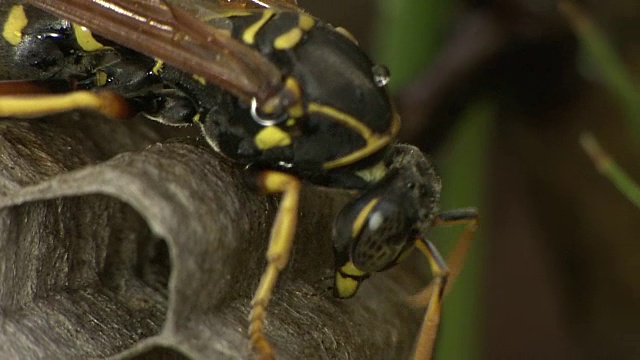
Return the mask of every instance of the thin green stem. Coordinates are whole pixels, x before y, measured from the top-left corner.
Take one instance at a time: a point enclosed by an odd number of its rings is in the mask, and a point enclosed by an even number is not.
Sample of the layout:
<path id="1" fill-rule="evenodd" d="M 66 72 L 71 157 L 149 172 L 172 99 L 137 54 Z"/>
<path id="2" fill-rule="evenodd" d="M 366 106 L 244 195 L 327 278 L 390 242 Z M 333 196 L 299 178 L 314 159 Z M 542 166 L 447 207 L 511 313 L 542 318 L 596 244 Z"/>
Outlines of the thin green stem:
<path id="1" fill-rule="evenodd" d="M 580 143 L 584 150 L 594 163 L 598 171 L 610 180 L 626 198 L 630 200 L 636 207 L 640 208 L 640 188 L 637 183 L 633 181 L 627 173 L 612 159 L 610 155 L 605 152 L 592 134 L 588 132 L 583 132 L 580 137 Z"/>
<path id="2" fill-rule="evenodd" d="M 581 8 L 572 1 L 564 0 L 559 3 L 559 9 L 573 28 L 585 51 L 600 73 L 607 86 L 619 99 L 627 113 L 630 127 L 634 133 L 636 138 L 640 138 L 640 90 L 636 87 L 630 74 L 603 32 Z"/>

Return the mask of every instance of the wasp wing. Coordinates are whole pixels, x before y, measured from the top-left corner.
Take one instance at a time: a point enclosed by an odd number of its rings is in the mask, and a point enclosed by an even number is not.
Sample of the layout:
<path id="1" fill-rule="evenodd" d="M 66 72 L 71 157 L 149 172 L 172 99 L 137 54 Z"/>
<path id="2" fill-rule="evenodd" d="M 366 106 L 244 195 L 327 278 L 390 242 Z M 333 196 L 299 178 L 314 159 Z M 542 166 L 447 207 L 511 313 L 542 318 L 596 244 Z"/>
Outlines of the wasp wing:
<path id="1" fill-rule="evenodd" d="M 272 8 L 282 10 L 302 11 L 297 5 L 297 0 L 215 0 L 219 3 L 224 1 L 225 6 L 229 6 L 237 8 L 253 8 L 257 7 L 268 8 Z"/>
<path id="2" fill-rule="evenodd" d="M 192 9 L 197 5 L 209 12 L 219 9 L 221 14 L 228 10 L 222 0 L 198 0 L 184 1 L 190 8 L 183 7 L 182 2 L 161 0 L 28 0 L 27 2 L 50 13 L 86 27 L 109 40 L 151 57 L 159 59 L 186 72 L 198 75 L 224 88 L 239 98 L 247 102 L 255 97 L 259 102 L 270 97 L 281 87 L 282 75 L 277 67 L 255 50 L 231 38 L 229 34 L 202 21 L 204 13 L 197 14 Z"/>

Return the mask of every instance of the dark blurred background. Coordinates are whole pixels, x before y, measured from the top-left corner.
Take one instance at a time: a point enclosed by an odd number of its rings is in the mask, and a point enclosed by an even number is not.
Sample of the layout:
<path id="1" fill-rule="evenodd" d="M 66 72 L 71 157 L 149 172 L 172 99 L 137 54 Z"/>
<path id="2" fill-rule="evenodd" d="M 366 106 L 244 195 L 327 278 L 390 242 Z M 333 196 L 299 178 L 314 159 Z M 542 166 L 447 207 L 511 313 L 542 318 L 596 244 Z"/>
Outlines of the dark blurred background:
<path id="1" fill-rule="evenodd" d="M 482 217 L 481 228 L 462 274 L 447 297 L 437 359 L 566 359 L 640 359 L 640 210 L 598 171 L 578 142 L 582 132 L 589 131 L 632 178 L 640 181 L 640 117 L 640 2 L 636 0 L 584 1 L 564 4 L 565 13 L 559 10 L 558 1 L 546 0 L 368 0 L 300 0 L 301 6 L 317 16 L 351 31 L 376 60 L 389 66 L 392 74 L 391 84 L 403 121 L 402 141 L 415 144 L 434 157 L 443 180 L 443 209 L 478 206 Z M 445 253 L 459 229 L 431 233 L 431 237 Z"/>

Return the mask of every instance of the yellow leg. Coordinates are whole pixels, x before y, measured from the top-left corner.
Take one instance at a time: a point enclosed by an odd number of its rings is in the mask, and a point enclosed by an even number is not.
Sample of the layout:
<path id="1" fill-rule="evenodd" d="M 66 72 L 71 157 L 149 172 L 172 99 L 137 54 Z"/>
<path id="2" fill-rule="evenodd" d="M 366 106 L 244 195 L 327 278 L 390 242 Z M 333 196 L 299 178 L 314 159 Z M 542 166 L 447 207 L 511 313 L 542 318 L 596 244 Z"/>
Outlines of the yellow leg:
<path id="1" fill-rule="evenodd" d="M 428 305 L 420 331 L 416 346 L 414 357 L 415 360 L 423 360 L 430 359 L 433 351 L 440 321 L 441 305 L 443 295 L 449 275 L 449 270 L 445 262 L 435 247 L 428 241 L 419 238 L 415 245 L 427 258 L 430 264 L 431 270 L 434 278 L 428 287 L 431 289 Z"/>
<path id="2" fill-rule="evenodd" d="M 414 360 L 421 360 L 430 359 L 433 353 L 440 320 L 442 299 L 450 289 L 453 282 L 460 272 L 466 255 L 470 247 L 473 234 L 477 228 L 479 219 L 476 209 L 462 209 L 439 214 L 434 220 L 433 226 L 445 225 L 464 224 L 465 228 L 449 257 L 449 268 L 437 250 L 430 242 L 419 238 L 416 242 L 416 246 L 428 259 L 433 276 L 431 283 L 421 292 L 410 298 L 409 302 L 415 306 L 428 306 L 420 331 L 415 351 Z"/>
<path id="3" fill-rule="evenodd" d="M 261 188 L 269 193 L 279 193 L 283 194 L 271 232 L 266 258 L 267 264 L 251 304 L 252 308 L 249 317 L 249 333 L 251 345 L 259 359 L 274 359 L 274 352 L 265 335 L 264 328 L 266 313 L 266 308 L 280 273 L 288 262 L 296 230 L 300 189 L 301 184 L 297 178 L 290 175 L 274 171 L 266 171 L 260 174 Z"/>
<path id="4" fill-rule="evenodd" d="M 440 213 L 435 219 L 433 226 L 439 226 L 462 225 L 466 226 L 458 239 L 454 247 L 448 255 L 447 261 L 450 271 L 449 279 L 444 294 L 448 294 L 463 267 L 465 258 L 471 246 L 473 236 L 478 227 L 479 221 L 479 217 L 475 209 L 462 209 Z"/>
<path id="5" fill-rule="evenodd" d="M 451 250 L 446 262 L 450 270 L 446 288 L 445 289 L 444 295 L 448 294 L 463 267 L 464 261 L 472 243 L 473 236 L 478 226 L 479 218 L 475 209 L 462 209 L 443 213 L 439 215 L 434 219 L 433 226 L 444 226 L 461 224 L 465 225 L 465 229 L 456 242 L 454 249 Z M 426 288 L 408 299 L 409 304 L 414 307 L 419 308 L 425 307 L 429 303 L 434 284 L 430 283 Z"/>
<path id="6" fill-rule="evenodd" d="M 132 115 L 127 100 L 118 94 L 110 92 L 73 91 L 68 93 L 47 95 L 41 94 L 17 95 L 6 95 L 0 96 L 0 117 L 33 117 L 73 110 L 82 109 L 87 109 L 96 111 L 113 118 L 127 118 Z"/>

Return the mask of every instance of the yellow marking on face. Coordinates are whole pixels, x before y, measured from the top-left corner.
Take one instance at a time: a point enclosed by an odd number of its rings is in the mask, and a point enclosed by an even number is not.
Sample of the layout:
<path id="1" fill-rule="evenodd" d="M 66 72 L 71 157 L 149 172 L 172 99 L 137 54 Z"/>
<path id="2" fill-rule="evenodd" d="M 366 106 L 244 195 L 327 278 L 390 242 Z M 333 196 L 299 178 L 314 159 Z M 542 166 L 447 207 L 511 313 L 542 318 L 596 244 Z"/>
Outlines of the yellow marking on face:
<path id="1" fill-rule="evenodd" d="M 389 129 L 386 133 L 380 134 L 373 133 L 365 124 L 352 116 L 336 109 L 330 106 L 323 105 L 313 102 L 309 102 L 308 107 L 308 113 L 321 113 L 331 118 L 337 122 L 353 130 L 361 136 L 366 141 L 366 145 L 360 149 L 342 157 L 326 162 L 322 165 L 326 169 L 330 169 L 352 164 L 372 154 L 388 145 L 395 137 L 399 130 L 399 117 L 397 113 L 393 114 L 391 125 Z"/>
<path id="2" fill-rule="evenodd" d="M 247 44 L 255 44 L 255 37 L 257 33 L 269 20 L 273 15 L 275 11 L 268 9 L 263 11 L 260 19 L 251 25 L 243 32 L 242 36 L 242 40 Z"/>
<path id="3" fill-rule="evenodd" d="M 164 61 L 157 59 L 156 59 L 155 63 L 151 71 L 152 71 L 153 74 L 158 75 L 163 71 Z"/>
<path id="4" fill-rule="evenodd" d="M 311 29 L 315 24 L 315 19 L 312 17 L 308 15 L 304 14 L 300 14 L 299 16 L 299 20 L 298 27 L 304 31 L 307 31 Z"/>
<path id="5" fill-rule="evenodd" d="M 387 169 L 383 161 L 381 161 L 373 166 L 368 168 L 363 169 L 356 172 L 356 175 L 360 177 L 364 180 L 369 183 L 375 183 L 382 179 L 387 172 Z"/>
<path id="6" fill-rule="evenodd" d="M 93 36 L 90 30 L 84 27 L 74 23 L 72 25 L 76 39 L 76 41 L 83 50 L 89 52 L 98 50 L 104 47 L 104 45 L 97 41 Z"/>
<path id="7" fill-rule="evenodd" d="M 355 44 L 358 45 L 358 41 L 357 40 L 349 31 L 342 27 L 336 27 L 335 30 L 337 32 L 344 36 Z"/>
<path id="8" fill-rule="evenodd" d="M 294 118 L 290 118 L 286 121 L 285 125 L 290 127 L 295 125 L 296 124 L 296 120 Z"/>
<path id="9" fill-rule="evenodd" d="M 355 239 L 361 231 L 368 216 L 374 206 L 379 202 L 380 198 L 374 198 L 367 203 L 358 214 L 352 225 L 352 232 L 351 237 Z"/>
<path id="10" fill-rule="evenodd" d="M 106 85 L 108 80 L 108 76 L 106 72 L 102 71 L 97 71 L 95 75 L 95 82 L 96 86 L 100 87 Z"/>
<path id="11" fill-rule="evenodd" d="M 266 150 L 277 147 L 287 146 L 291 144 L 292 140 L 289 134 L 285 132 L 276 126 L 268 126 L 263 129 L 255 136 L 254 141 L 259 150 Z"/>
<path id="12" fill-rule="evenodd" d="M 293 28 L 288 31 L 280 35 L 274 40 L 273 45 L 275 49 L 280 50 L 290 49 L 295 47 L 301 40 L 303 35 L 303 31 L 299 28 Z"/>
<path id="13" fill-rule="evenodd" d="M 195 75 L 192 75 L 192 78 L 199 82 L 202 86 L 206 85 L 206 81 L 204 77 L 197 75 L 193 74 Z"/>
<path id="14" fill-rule="evenodd" d="M 338 272 L 336 272 L 335 277 L 335 287 L 338 297 L 343 298 L 348 298 L 353 296 L 357 292 L 359 285 L 359 281 L 349 277 L 344 276 Z"/>
<path id="15" fill-rule="evenodd" d="M 201 115 L 202 114 L 198 113 L 193 117 L 192 121 L 195 123 L 199 123 L 200 121 Z"/>
<path id="16" fill-rule="evenodd" d="M 5 40 L 14 46 L 18 45 L 22 39 L 22 30 L 27 26 L 28 22 L 24 9 L 22 5 L 14 5 L 11 9 L 5 22 L 2 35 Z"/>
<path id="17" fill-rule="evenodd" d="M 358 277 L 366 275 L 367 273 L 359 269 L 354 265 L 352 261 L 349 261 L 344 265 L 340 268 L 340 272 L 344 274 L 356 277 Z"/>

